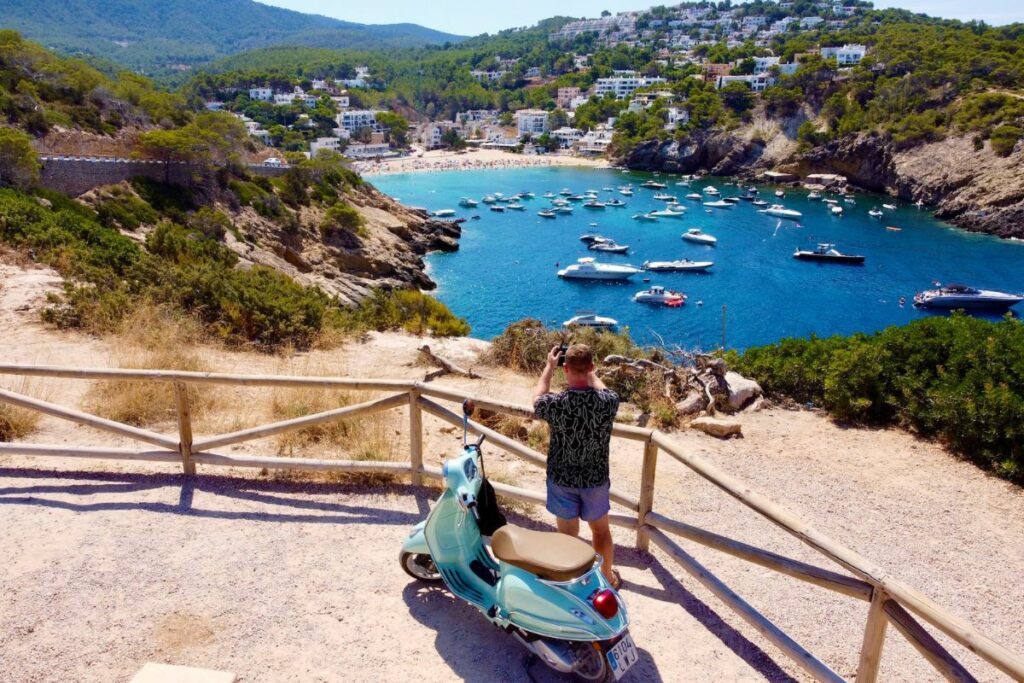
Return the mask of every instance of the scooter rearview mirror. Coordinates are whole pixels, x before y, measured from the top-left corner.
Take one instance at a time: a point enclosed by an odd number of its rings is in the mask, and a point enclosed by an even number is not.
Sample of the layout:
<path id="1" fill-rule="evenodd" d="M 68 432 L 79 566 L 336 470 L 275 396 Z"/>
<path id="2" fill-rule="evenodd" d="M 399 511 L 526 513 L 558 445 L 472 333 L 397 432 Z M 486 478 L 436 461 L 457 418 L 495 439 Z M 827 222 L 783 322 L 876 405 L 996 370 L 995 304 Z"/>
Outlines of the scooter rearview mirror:
<path id="1" fill-rule="evenodd" d="M 474 401 L 470 399 L 465 399 L 462 404 L 463 414 L 466 416 L 471 416 L 475 412 L 476 406 Z"/>

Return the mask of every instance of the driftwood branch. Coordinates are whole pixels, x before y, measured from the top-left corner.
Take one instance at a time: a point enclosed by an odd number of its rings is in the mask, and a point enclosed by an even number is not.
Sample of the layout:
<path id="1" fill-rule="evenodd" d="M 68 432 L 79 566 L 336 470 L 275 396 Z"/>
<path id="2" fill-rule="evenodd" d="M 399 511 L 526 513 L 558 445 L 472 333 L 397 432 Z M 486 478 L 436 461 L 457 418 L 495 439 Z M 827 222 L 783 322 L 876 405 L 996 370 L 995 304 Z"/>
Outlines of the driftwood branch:
<path id="1" fill-rule="evenodd" d="M 426 374 L 423 381 L 428 382 L 438 377 L 448 374 L 453 374 L 466 377 L 473 379 L 486 379 L 471 369 L 467 370 L 456 365 L 449 360 L 435 354 L 428 345 L 424 345 L 417 350 L 430 362 L 440 368 Z"/>

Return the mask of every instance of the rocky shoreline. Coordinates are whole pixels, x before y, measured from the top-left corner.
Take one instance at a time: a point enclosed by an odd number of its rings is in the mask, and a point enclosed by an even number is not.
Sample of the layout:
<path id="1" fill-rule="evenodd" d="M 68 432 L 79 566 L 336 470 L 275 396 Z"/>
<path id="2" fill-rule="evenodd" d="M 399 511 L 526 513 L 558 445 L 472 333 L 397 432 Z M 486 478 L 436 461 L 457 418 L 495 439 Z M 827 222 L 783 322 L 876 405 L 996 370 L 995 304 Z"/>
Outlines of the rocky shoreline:
<path id="1" fill-rule="evenodd" d="M 793 143 L 783 155 L 768 153 L 771 142 L 741 131 L 698 134 L 682 142 L 672 140 L 643 142 L 620 160 L 621 165 L 633 170 L 685 173 L 705 172 L 714 175 L 761 179 L 764 171 L 777 170 L 804 178 L 812 174 L 836 174 L 844 176 L 853 188 L 884 193 L 908 202 L 921 202 L 935 209 L 936 216 L 966 230 L 991 234 L 1005 238 L 1024 238 L 1024 144 L 1006 158 L 995 155 L 987 143 L 978 150 L 970 137 L 953 137 L 904 149 L 882 136 L 865 134 L 852 135 L 802 152 L 797 152 Z"/>

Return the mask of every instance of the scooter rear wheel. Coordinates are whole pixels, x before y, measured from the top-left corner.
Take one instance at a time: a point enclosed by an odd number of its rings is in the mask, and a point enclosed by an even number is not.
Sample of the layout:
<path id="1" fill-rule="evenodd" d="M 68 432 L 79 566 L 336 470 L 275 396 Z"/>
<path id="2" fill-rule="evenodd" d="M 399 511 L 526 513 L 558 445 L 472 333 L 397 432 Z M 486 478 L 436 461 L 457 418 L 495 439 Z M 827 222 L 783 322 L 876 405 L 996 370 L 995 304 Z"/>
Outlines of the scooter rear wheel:
<path id="1" fill-rule="evenodd" d="M 591 683 L 599 683 L 613 679 L 612 672 L 602 651 L 596 649 L 589 643 L 581 643 L 577 652 L 582 660 L 579 667 L 573 674 L 576 680 Z"/>
<path id="2" fill-rule="evenodd" d="M 429 582 L 440 582 L 442 578 L 429 554 L 411 553 L 402 551 L 399 560 L 403 570 L 412 577 L 419 580 Z"/>

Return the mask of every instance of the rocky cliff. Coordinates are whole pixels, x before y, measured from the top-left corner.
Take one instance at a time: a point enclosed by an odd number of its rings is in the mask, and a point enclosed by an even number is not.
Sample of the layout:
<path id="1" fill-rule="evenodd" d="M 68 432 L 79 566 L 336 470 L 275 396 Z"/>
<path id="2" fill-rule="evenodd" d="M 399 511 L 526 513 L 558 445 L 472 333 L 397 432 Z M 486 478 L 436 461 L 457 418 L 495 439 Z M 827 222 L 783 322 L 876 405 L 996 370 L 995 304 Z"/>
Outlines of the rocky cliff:
<path id="1" fill-rule="evenodd" d="M 641 144 L 620 161 L 630 169 L 685 173 L 703 171 L 716 175 L 738 175 L 752 178 L 767 170 L 779 170 L 804 176 L 814 173 L 843 174 L 854 187 L 889 194 L 907 201 L 921 201 L 936 209 L 936 215 L 965 229 L 1007 237 L 1024 238 L 1024 144 L 1006 158 L 997 156 L 987 143 L 978 150 L 969 136 L 951 138 L 902 150 L 882 135 L 856 134 L 802 152 L 798 151 L 791 126 L 776 127 L 766 136 L 764 127 L 749 126 L 735 131 L 696 134 L 686 141 L 653 141 Z"/>

